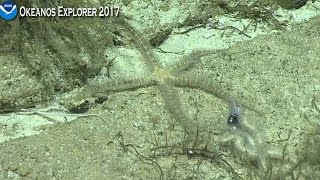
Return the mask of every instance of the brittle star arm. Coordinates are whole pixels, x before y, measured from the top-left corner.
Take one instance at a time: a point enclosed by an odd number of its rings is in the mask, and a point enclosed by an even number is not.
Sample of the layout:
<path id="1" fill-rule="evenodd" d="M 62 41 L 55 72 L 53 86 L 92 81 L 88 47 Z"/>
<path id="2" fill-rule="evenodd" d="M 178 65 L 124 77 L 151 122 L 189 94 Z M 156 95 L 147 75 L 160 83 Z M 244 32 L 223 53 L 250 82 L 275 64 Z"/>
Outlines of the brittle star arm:
<path id="1" fill-rule="evenodd" d="M 200 59 L 201 57 L 206 56 L 211 54 L 215 54 L 217 52 L 214 50 L 197 50 L 193 51 L 189 54 L 182 57 L 170 70 L 170 71 L 173 75 L 177 75 L 182 72 L 187 70 L 193 67 L 200 62 L 201 62 Z"/>
<path id="2" fill-rule="evenodd" d="M 253 111 L 259 114 L 259 115 L 263 115 L 263 113 L 259 110 L 254 107 L 254 105 L 237 101 L 236 99 L 224 90 L 219 85 L 215 83 L 211 80 L 200 75 L 188 75 L 188 76 L 179 74 L 181 75 L 177 75 L 174 77 L 169 79 L 168 82 L 174 86 L 179 87 L 185 88 L 196 89 L 200 90 L 209 94 L 211 94 L 229 104 L 234 102 L 239 105 L 245 108 Z"/>
<path id="3" fill-rule="evenodd" d="M 127 21 L 122 18 L 116 18 L 118 19 L 114 22 L 116 23 L 121 27 L 124 29 L 122 30 L 129 34 L 133 41 L 136 47 L 139 51 L 141 54 L 142 58 L 150 72 L 152 72 L 158 67 L 160 67 L 160 65 L 152 51 L 150 43 L 144 37 L 143 39 L 143 35 L 134 29 Z"/>
<path id="4" fill-rule="evenodd" d="M 205 78 L 199 75 L 187 75 L 189 76 L 183 75 L 177 75 L 174 77 L 167 81 L 174 86 L 178 87 L 194 89 L 198 89 L 205 92 L 209 94 L 211 94 L 220 99 L 224 101 L 229 103 L 232 100 L 230 95 L 225 91 L 217 85 L 207 78 Z"/>
<path id="5" fill-rule="evenodd" d="M 77 100 L 85 99 L 89 97 L 96 97 L 102 94 L 110 93 L 111 92 L 115 92 L 132 91 L 137 89 L 142 88 L 153 86 L 157 84 L 157 82 L 151 78 L 141 77 L 133 77 L 135 78 L 123 79 L 119 78 L 113 79 L 109 79 L 105 81 L 99 82 L 91 83 L 81 88 L 78 93 L 73 96 L 73 99 L 79 99 Z"/>
<path id="6" fill-rule="evenodd" d="M 165 84 L 161 85 L 158 86 L 158 87 L 167 109 L 172 115 L 180 124 L 187 132 L 192 133 L 196 132 L 197 128 L 196 124 L 192 121 L 192 119 L 184 112 L 186 111 L 182 109 L 183 105 L 181 104 L 178 92 L 176 89 L 172 88 L 172 86 Z"/>
<path id="7" fill-rule="evenodd" d="M 152 78 L 146 77 L 135 77 L 133 78 L 126 78 L 120 79 L 122 78 L 116 79 L 115 79 L 102 83 L 104 84 L 99 84 L 95 86 L 92 87 L 98 92 L 119 92 L 132 90 L 136 90 L 136 89 L 148 87 L 153 86 L 157 84 L 157 81 L 153 80 Z"/>

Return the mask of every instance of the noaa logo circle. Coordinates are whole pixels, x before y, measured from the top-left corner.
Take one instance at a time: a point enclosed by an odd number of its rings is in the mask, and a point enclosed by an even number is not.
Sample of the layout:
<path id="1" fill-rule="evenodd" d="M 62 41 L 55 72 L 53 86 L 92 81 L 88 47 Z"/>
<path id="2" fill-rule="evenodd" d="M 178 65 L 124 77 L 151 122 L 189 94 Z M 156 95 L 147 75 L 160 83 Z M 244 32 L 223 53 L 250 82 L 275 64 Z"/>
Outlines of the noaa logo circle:
<path id="1" fill-rule="evenodd" d="M 7 1 L 3 2 L 0 6 L 0 17 L 5 20 L 10 20 L 14 19 L 17 15 L 18 12 L 17 7 L 13 2 L 9 1 Z"/>

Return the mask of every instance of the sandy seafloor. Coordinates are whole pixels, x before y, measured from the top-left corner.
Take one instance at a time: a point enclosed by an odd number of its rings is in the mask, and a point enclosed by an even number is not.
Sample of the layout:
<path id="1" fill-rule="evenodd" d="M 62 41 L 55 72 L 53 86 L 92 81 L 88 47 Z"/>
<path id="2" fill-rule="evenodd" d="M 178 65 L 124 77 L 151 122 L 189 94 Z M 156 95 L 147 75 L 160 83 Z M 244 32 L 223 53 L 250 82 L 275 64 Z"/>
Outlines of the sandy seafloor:
<path id="1" fill-rule="evenodd" d="M 159 165 L 161 167 L 164 179 L 236 179 L 230 171 L 209 159 L 198 157 L 191 158 L 186 155 L 172 154 L 159 157 L 156 164 L 150 159 L 140 157 L 150 155 L 151 148 L 167 144 L 180 144 L 184 136 L 180 126 L 170 129 L 174 121 L 166 109 L 158 89 L 152 87 L 116 93 L 109 96 L 107 101 L 89 110 L 86 114 L 99 114 L 103 119 L 96 117 L 79 117 L 61 112 L 49 113 L 45 117 L 34 114 L 12 113 L 0 115 L 0 179 L 160 179 Z M 320 107 L 320 15 L 320 2 L 309 3 L 298 10 L 277 10 L 280 20 L 288 19 L 288 31 L 269 30 L 263 23 L 258 25 L 256 30 L 248 30 L 249 38 L 235 32 L 226 32 L 210 28 L 197 28 L 185 34 L 172 33 L 158 49 L 152 49 L 162 64 L 169 67 L 183 55 L 193 50 L 206 49 L 221 49 L 220 53 L 203 57 L 201 64 L 190 71 L 201 74 L 213 79 L 241 102 L 249 104 L 263 112 L 263 116 L 247 111 L 248 120 L 257 125 L 264 138 L 276 149 L 281 149 L 290 131 L 291 136 L 287 144 L 288 157 L 295 158 L 295 152 L 300 150 L 307 134 L 311 131 L 307 122 L 319 123 L 320 114 L 315 110 L 315 106 Z M 228 115 L 228 106 L 218 98 L 200 91 L 187 89 L 178 89 L 186 112 L 195 119 L 200 126 L 214 129 L 225 125 L 223 121 Z M 136 74 L 143 74 L 139 52 L 131 48 L 125 47 L 106 51 L 117 57 L 112 73 L 115 77 L 120 76 L 130 77 Z M 224 25 L 231 25 L 241 29 L 249 20 L 235 20 L 225 15 L 215 19 Z M 238 160 L 229 162 L 239 174 L 245 174 L 246 168 L 241 167 Z M 129 9 L 123 9 L 130 15 L 135 14 Z M 62 122 L 54 123 L 46 117 Z M 166 15 L 170 18 L 173 7 Z M 137 26 L 138 30 L 143 30 L 143 26 Z M 163 53 L 165 52 L 184 52 L 182 53 Z M 162 14 L 162 21 L 167 16 Z M 176 28 L 176 32 L 184 30 Z M 124 150 L 123 143 L 128 146 Z M 216 143 L 209 143 L 212 147 Z"/>

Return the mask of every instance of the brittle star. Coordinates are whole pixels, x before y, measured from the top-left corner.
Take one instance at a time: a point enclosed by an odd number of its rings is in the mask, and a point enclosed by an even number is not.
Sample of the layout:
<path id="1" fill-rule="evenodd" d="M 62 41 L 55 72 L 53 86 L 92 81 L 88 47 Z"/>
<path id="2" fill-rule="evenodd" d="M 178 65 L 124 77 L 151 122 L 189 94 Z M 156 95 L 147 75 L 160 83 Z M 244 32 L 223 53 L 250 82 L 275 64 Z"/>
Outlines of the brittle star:
<path id="1" fill-rule="evenodd" d="M 158 87 L 159 91 L 167 109 L 186 131 L 187 132 L 195 132 L 197 126 L 193 120 L 187 115 L 183 109 L 178 92 L 177 87 L 191 89 L 197 89 L 213 95 L 227 103 L 229 103 L 234 99 L 218 85 L 214 83 L 215 82 L 199 74 L 193 75 L 187 75 L 183 72 L 200 62 L 200 58 L 204 56 L 216 53 L 214 50 L 200 50 L 194 51 L 183 57 L 175 64 L 170 68 L 166 68 L 160 65 L 159 61 L 153 53 L 151 47 L 146 39 L 123 19 L 119 18 L 113 23 L 116 23 L 126 32 L 131 36 L 136 46 L 140 53 L 149 73 L 141 77 L 129 78 L 125 79 L 117 78 L 113 79 L 111 78 L 101 83 L 88 85 L 84 87 L 79 94 L 85 94 L 88 96 L 97 96 L 96 94 L 111 92 L 118 92 L 134 90 L 141 88 L 146 88 L 152 86 Z M 255 109 L 250 106 L 241 104 L 245 107 L 255 111 Z"/>

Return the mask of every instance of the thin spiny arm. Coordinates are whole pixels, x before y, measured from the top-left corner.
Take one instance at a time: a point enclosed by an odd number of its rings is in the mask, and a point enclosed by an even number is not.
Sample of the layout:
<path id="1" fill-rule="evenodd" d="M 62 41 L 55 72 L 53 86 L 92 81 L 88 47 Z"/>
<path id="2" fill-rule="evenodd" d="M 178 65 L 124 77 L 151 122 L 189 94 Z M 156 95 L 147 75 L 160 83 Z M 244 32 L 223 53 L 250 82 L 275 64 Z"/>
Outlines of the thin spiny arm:
<path id="1" fill-rule="evenodd" d="M 127 21 L 122 18 L 117 18 L 118 20 L 116 21 L 119 25 L 123 27 L 125 32 L 128 32 L 133 39 L 134 42 L 136 46 L 140 52 L 143 58 L 143 60 L 146 64 L 147 68 L 152 72 L 155 68 L 160 66 L 158 61 L 154 54 L 152 52 L 150 43 L 144 38 L 142 34 L 136 31 Z"/>
<path id="2" fill-rule="evenodd" d="M 216 84 L 212 81 L 199 75 L 192 75 L 186 76 L 180 75 L 173 78 L 172 78 L 167 82 L 177 87 L 180 87 L 194 89 L 198 89 L 205 92 L 213 95 L 218 98 L 223 100 L 224 101 L 229 103 L 232 102 L 232 99 L 230 95 Z"/>
<path id="3" fill-rule="evenodd" d="M 198 51 L 193 51 L 189 54 L 184 56 L 175 64 L 171 70 L 172 74 L 176 74 L 175 75 L 183 71 L 189 70 L 188 69 L 193 67 L 200 62 L 200 58 L 207 55 L 216 53 L 216 51 L 214 50 L 196 50 Z"/>
<path id="4" fill-rule="evenodd" d="M 160 85 L 159 88 L 162 97 L 165 103 L 166 107 L 167 110 L 172 114 L 173 118 L 177 120 L 184 129 L 191 134 L 196 132 L 197 128 L 197 126 L 193 120 L 188 116 L 182 108 L 183 106 L 180 101 L 179 95 L 177 91 L 171 87 L 167 85 Z"/>
<path id="5" fill-rule="evenodd" d="M 228 93 L 219 85 L 215 83 L 211 80 L 202 76 L 198 75 L 188 75 L 190 76 L 182 75 L 178 75 L 177 77 L 171 78 L 167 80 L 167 83 L 171 84 L 177 87 L 189 88 L 192 89 L 197 89 L 213 95 L 229 104 L 231 103 L 235 103 L 238 105 L 255 112 L 262 116 L 263 116 L 263 114 L 260 110 L 256 109 L 254 105 L 249 104 L 237 101 L 236 98 L 235 98 Z"/>
<path id="6" fill-rule="evenodd" d="M 147 78 L 149 79 L 138 77 L 134 77 L 136 78 L 128 79 L 114 79 L 108 80 L 101 82 L 97 82 L 89 84 L 81 88 L 78 93 L 74 95 L 73 94 L 72 99 L 76 100 L 80 100 L 85 99 L 89 97 L 97 97 L 101 95 L 105 95 L 106 93 L 113 92 L 120 92 L 134 90 L 141 88 L 143 88 L 153 86 L 157 84 L 158 83 L 150 78 Z"/>
<path id="7" fill-rule="evenodd" d="M 118 92 L 134 90 L 141 88 L 143 88 L 153 86 L 157 84 L 157 82 L 150 78 L 140 77 L 137 77 L 128 79 L 122 78 L 116 79 L 105 81 L 107 82 L 100 83 L 96 85 L 93 85 L 91 90 L 93 90 L 96 92 L 103 92 L 101 93 L 110 92 Z"/>

